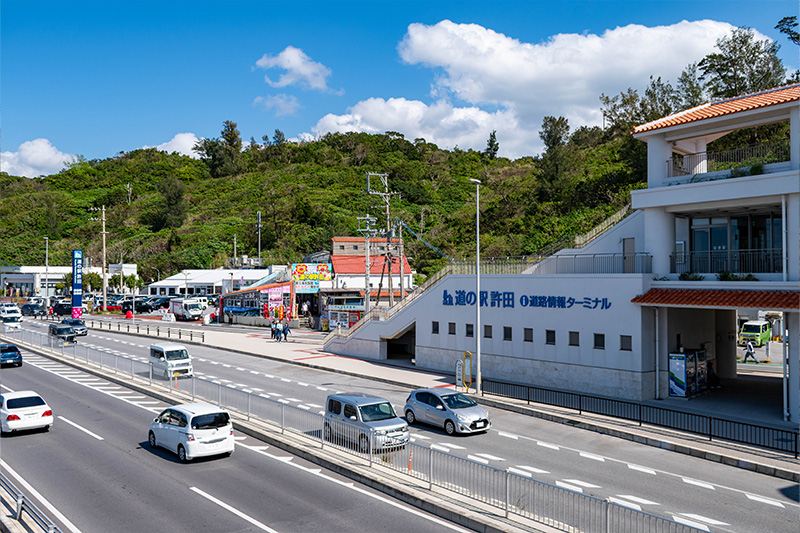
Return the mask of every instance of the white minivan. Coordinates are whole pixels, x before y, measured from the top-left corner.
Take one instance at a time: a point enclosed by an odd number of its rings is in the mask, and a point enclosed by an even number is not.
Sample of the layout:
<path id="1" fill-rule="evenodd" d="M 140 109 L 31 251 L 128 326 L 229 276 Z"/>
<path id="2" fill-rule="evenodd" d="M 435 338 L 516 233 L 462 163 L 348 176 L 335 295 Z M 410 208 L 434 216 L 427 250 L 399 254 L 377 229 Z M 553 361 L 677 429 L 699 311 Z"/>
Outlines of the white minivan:
<path id="1" fill-rule="evenodd" d="M 195 458 L 223 454 L 227 456 L 233 453 L 235 445 L 232 420 L 227 411 L 211 404 L 198 402 L 178 405 L 165 409 L 151 423 L 148 435 L 148 442 L 151 448 L 160 447 L 167 449 L 177 454 L 181 462 L 187 462 Z"/>
<path id="2" fill-rule="evenodd" d="M 191 377 L 193 374 L 192 361 L 187 349 L 183 345 L 172 343 L 160 343 L 150 345 L 150 364 L 152 368 L 152 374 L 167 379 L 171 377 Z"/>

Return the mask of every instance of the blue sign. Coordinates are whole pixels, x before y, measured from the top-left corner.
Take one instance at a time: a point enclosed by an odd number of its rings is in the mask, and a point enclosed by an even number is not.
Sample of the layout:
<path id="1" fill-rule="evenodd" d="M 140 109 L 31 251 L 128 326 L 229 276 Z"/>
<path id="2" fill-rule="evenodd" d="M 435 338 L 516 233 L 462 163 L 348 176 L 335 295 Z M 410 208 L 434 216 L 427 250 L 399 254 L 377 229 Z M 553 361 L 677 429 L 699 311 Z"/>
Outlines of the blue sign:
<path id="1" fill-rule="evenodd" d="M 82 277 L 83 255 L 82 250 L 73 250 L 72 265 L 72 318 L 81 318 L 82 314 Z"/>
<path id="2" fill-rule="evenodd" d="M 610 299 L 606 297 L 547 295 L 531 295 L 523 294 L 517 299 L 514 291 L 480 291 L 480 306 L 492 308 L 514 308 L 516 304 L 520 307 L 532 307 L 562 309 L 569 309 L 575 307 L 581 307 L 587 309 L 596 309 L 605 310 L 610 309 L 612 304 Z M 452 295 L 447 290 L 443 290 L 442 304 L 446 306 L 472 306 L 476 304 L 477 298 L 474 291 L 456 289 Z"/>

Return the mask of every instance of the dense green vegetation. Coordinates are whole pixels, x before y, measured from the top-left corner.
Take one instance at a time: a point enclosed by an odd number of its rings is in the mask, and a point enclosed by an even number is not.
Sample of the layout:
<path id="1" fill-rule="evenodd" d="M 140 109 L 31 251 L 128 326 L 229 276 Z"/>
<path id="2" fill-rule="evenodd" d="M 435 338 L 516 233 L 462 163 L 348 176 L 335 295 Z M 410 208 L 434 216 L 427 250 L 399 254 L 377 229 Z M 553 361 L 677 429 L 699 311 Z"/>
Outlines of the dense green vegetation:
<path id="1" fill-rule="evenodd" d="M 79 161 L 57 174 L 34 180 L 0 173 L 0 264 L 44 264 L 44 237 L 50 237 L 50 265 L 69 265 L 71 249 L 83 249 L 96 265 L 102 261 L 101 228 L 90 208 L 106 206 L 108 262 L 138 262 L 141 277 L 155 279 L 157 268 L 163 277 L 187 268 L 214 268 L 228 265 L 237 235 L 237 254 L 257 255 L 256 212 L 262 211 L 262 257 L 266 264 L 295 262 L 308 253 L 330 249 L 332 236 L 357 235 L 358 217 L 373 215 L 383 227 L 383 206 L 377 197 L 366 194 L 366 172 L 387 173 L 390 190 L 401 194 L 392 198 L 392 215 L 452 257 L 474 257 L 475 227 L 475 187 L 468 179 L 481 179 L 481 240 L 483 256 L 524 256 L 588 230 L 629 201 L 629 192 L 646 184 L 646 146 L 631 137 L 631 127 L 744 87 L 749 90 L 773 87 L 786 79 L 774 46 L 756 42 L 751 30 L 739 29 L 718 44 L 720 52 L 686 68 L 676 87 L 653 77 L 643 96 L 631 89 L 612 97 L 600 96 L 607 129 L 582 126 L 572 130 L 564 117 L 545 117 L 539 134 L 546 148 L 540 156 L 511 160 L 499 157 L 495 132 L 489 132 L 486 151 L 444 150 L 422 139 L 408 140 L 395 131 L 382 134 L 348 133 L 329 134 L 313 142 L 290 143 L 280 130 L 260 143 L 253 139 L 245 150 L 235 122 L 225 121 L 220 138 L 204 139 L 195 146 L 200 160 L 144 148 L 103 160 Z M 787 125 L 775 125 L 719 139 L 709 150 L 788 138 Z M 446 261 L 408 234 L 406 251 L 413 267 L 427 274 L 437 269 Z M 727 60 L 768 65 L 770 76 L 758 76 L 758 67 L 750 70 L 728 65 Z M 756 57 L 731 57 L 745 44 Z M 724 69 L 747 73 L 745 81 L 730 77 Z M 796 20 L 787 21 L 789 30 L 796 28 Z"/>

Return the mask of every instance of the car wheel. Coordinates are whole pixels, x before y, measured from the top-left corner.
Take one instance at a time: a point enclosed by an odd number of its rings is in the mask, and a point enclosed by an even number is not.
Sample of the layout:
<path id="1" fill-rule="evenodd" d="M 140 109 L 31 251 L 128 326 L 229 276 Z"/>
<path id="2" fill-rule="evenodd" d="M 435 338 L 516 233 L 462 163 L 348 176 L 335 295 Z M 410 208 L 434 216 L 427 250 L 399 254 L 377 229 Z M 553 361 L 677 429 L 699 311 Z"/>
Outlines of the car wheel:
<path id="1" fill-rule="evenodd" d="M 456 433 L 456 429 L 455 425 L 452 420 L 447 420 L 444 425 L 445 432 L 450 436 L 454 435 Z"/>
<path id="2" fill-rule="evenodd" d="M 324 440 L 329 441 L 331 440 L 331 429 L 329 424 L 325 423 L 324 425 L 324 429 L 323 433 L 324 437 Z"/>
<path id="3" fill-rule="evenodd" d="M 409 425 L 413 425 L 416 421 L 415 415 L 413 411 L 409 409 L 409 410 L 406 411 L 405 416 L 406 414 L 406 419 Z"/>
<path id="4" fill-rule="evenodd" d="M 154 450 L 157 446 L 156 439 L 154 434 L 151 430 L 148 437 L 149 446 Z"/>
<path id="5" fill-rule="evenodd" d="M 189 460 L 186 455 L 186 451 L 183 445 L 179 445 L 177 451 L 178 456 L 179 460 L 183 463 L 187 463 Z"/>
<path id="6" fill-rule="evenodd" d="M 370 447 L 368 435 L 362 434 L 359 439 L 359 448 L 360 452 L 365 453 L 369 453 L 370 451 Z"/>

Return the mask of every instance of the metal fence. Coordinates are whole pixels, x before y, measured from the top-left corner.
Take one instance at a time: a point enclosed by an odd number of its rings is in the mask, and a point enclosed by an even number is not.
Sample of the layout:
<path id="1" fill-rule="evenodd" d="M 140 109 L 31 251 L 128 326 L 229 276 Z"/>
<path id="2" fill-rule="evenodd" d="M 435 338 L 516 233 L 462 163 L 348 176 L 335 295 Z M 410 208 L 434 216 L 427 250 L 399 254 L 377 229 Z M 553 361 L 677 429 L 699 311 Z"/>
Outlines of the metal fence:
<path id="1" fill-rule="evenodd" d="M 13 484 L 4 474 L 0 473 L 0 485 L 3 489 L 15 502 L 14 520 L 20 521 L 23 517 L 23 513 L 27 514 L 36 525 L 44 531 L 51 533 L 60 533 L 61 529 L 56 526 L 45 513 L 44 513 Z"/>
<path id="2" fill-rule="evenodd" d="M 727 170 L 749 168 L 752 173 L 760 173 L 762 165 L 790 161 L 790 151 L 789 140 L 783 142 L 750 146 L 724 151 L 712 151 L 686 155 L 676 155 L 667 160 L 667 178 L 692 175 Z"/>
<path id="3" fill-rule="evenodd" d="M 647 405 L 641 403 L 547 389 L 531 386 L 484 379 L 482 383 L 482 393 L 549 405 L 617 418 L 673 429 L 704 436 L 710 440 L 717 439 L 740 443 L 779 451 L 793 453 L 796 459 L 800 450 L 800 431 L 774 428 Z"/>
<path id="4" fill-rule="evenodd" d="M 532 272 L 536 274 L 631 274 L 652 273 L 652 257 L 649 253 L 640 252 L 631 254 L 611 253 L 585 254 L 559 254 L 551 256 L 541 261 Z"/>
<path id="5" fill-rule="evenodd" d="M 731 273 L 736 274 L 759 273 L 783 273 L 783 250 L 779 248 L 766 248 L 764 249 L 742 250 L 716 250 L 677 252 L 670 255 L 670 271 L 677 274 L 692 273 Z"/>
<path id="6" fill-rule="evenodd" d="M 273 425 L 282 433 L 288 432 L 303 436 L 323 448 L 330 447 L 367 461 L 370 467 L 379 466 L 443 489 L 496 508 L 505 516 L 516 515 L 545 524 L 563 531 L 610 533 L 620 531 L 658 533 L 694 533 L 701 530 L 677 522 L 535 480 L 528 475 L 501 469 L 410 442 L 401 441 L 347 422 L 327 418 L 321 414 L 255 393 L 237 389 L 217 381 L 194 376 L 180 379 L 154 377 L 150 364 L 76 344 L 51 346 L 48 336 L 25 330 L 16 330 L 3 335 L 37 346 L 50 348 L 64 357 L 100 366 L 119 375 L 139 380 L 164 390 L 177 391 L 219 405 L 248 420 L 255 419 Z"/>

